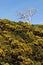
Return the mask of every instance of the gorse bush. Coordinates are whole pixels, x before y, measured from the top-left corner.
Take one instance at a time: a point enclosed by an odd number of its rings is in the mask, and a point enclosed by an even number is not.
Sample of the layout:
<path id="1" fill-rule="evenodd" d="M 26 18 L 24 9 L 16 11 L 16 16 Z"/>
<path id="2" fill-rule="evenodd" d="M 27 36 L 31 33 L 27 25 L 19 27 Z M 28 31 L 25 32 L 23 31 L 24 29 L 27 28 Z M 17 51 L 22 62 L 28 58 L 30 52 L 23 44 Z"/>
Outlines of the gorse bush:
<path id="1" fill-rule="evenodd" d="M 27 22 L 22 22 L 18 21 L 20 22 L 15 22 L 5 19 L 0 19 L 0 65 L 43 65 L 43 24 L 41 25 L 35 25 L 31 24 L 31 25 Z"/>

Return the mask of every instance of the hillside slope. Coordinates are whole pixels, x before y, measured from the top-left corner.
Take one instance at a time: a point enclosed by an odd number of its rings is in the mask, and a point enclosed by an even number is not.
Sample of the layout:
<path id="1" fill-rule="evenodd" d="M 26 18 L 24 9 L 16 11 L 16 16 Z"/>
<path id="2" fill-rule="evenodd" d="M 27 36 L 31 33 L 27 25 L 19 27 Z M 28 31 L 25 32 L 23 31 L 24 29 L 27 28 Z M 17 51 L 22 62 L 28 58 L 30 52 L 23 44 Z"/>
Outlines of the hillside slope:
<path id="1" fill-rule="evenodd" d="M 15 22 L 5 19 L 0 19 L 0 65 L 43 65 L 43 25 L 32 25 L 34 24 L 30 25 L 29 23 L 25 22 L 26 23 L 22 22 Z"/>

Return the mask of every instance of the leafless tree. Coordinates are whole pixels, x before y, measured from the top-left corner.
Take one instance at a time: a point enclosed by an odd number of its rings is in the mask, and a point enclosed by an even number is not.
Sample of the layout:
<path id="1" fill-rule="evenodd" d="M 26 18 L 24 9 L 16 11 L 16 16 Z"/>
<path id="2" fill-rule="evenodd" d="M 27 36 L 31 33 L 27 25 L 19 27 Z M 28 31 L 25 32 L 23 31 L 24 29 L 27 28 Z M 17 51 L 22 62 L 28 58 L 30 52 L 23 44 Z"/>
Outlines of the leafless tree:
<path id="1" fill-rule="evenodd" d="M 20 18 L 18 19 L 23 19 L 27 21 L 28 23 L 29 21 L 28 15 L 21 12 L 18 12 L 18 14 Z"/>
<path id="2" fill-rule="evenodd" d="M 18 14 L 20 18 L 18 19 L 23 19 L 30 23 L 30 21 L 32 18 L 32 16 L 36 14 L 37 10 L 38 9 L 32 8 L 30 10 L 29 8 L 26 14 L 22 12 L 18 12 Z"/>
<path id="3" fill-rule="evenodd" d="M 31 20 L 32 18 L 32 16 L 36 14 L 37 10 L 38 9 L 32 8 L 30 9 L 28 9 L 28 14 L 30 18 Z"/>

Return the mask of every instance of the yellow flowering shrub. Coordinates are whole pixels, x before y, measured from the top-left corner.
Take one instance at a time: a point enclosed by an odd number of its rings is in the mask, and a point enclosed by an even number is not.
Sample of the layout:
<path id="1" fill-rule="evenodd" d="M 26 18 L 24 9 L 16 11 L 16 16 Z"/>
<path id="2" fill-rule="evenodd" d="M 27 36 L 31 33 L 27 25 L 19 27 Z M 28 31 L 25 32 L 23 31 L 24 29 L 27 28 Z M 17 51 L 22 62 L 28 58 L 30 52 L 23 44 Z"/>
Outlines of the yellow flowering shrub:
<path id="1" fill-rule="evenodd" d="M 3 53 L 3 51 L 0 47 L 0 57 Z"/>

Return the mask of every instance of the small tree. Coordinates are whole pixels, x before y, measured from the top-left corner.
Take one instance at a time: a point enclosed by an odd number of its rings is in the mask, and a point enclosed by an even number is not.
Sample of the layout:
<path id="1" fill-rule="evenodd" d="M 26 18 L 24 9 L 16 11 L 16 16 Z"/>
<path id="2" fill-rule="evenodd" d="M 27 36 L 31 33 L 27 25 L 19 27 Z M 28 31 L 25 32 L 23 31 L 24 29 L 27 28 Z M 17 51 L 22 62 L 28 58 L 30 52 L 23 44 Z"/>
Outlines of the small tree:
<path id="1" fill-rule="evenodd" d="M 33 14 L 34 16 L 37 11 L 37 9 L 33 8 L 30 9 L 29 8 L 26 14 L 22 12 L 18 12 L 18 14 L 20 18 L 18 19 L 23 19 L 30 23 L 30 19 L 31 21 Z"/>

